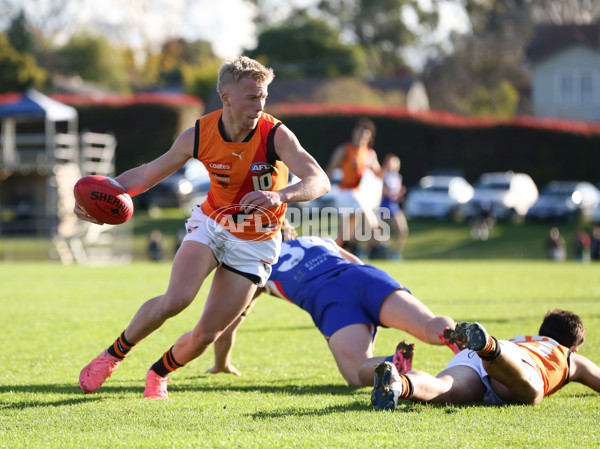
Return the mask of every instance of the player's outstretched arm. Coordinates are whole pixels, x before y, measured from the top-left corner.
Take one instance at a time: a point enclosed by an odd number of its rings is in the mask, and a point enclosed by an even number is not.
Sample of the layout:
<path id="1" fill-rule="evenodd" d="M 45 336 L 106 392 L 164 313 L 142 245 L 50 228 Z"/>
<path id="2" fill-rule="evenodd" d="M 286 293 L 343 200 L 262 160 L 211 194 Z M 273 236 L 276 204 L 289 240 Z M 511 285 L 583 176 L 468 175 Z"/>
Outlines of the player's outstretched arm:
<path id="1" fill-rule="evenodd" d="M 598 392 L 600 392 L 600 367 L 586 357 L 579 354 L 573 353 L 570 358 L 571 362 L 570 367 L 570 380 L 581 383 L 589 387 Z"/>
<path id="2" fill-rule="evenodd" d="M 126 171 L 114 179 L 120 184 L 131 197 L 139 194 L 149 189 L 182 167 L 193 155 L 194 133 L 194 129 L 190 128 L 182 133 L 176 140 L 168 151 L 159 157 L 149 163 Z M 104 224 L 90 215 L 81 205 L 75 203 L 74 212 L 77 217 L 83 220 L 96 224 Z"/>
<path id="3" fill-rule="evenodd" d="M 149 189 L 178 170 L 193 156 L 194 138 L 194 128 L 189 128 L 180 135 L 173 144 L 170 149 L 159 157 L 148 163 L 128 170 L 115 178 L 126 190 L 129 195 L 133 197 Z"/>

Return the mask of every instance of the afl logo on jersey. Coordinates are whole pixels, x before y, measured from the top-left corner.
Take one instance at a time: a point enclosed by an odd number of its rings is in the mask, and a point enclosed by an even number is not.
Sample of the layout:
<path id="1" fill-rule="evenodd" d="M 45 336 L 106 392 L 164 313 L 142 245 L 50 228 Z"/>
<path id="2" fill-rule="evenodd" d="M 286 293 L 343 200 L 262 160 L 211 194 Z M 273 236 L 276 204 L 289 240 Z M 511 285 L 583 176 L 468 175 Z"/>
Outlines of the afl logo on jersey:
<path id="1" fill-rule="evenodd" d="M 257 163 L 253 163 L 250 167 L 250 170 L 254 173 L 258 174 L 262 174 L 272 169 L 272 165 L 266 162 L 255 162 Z"/>

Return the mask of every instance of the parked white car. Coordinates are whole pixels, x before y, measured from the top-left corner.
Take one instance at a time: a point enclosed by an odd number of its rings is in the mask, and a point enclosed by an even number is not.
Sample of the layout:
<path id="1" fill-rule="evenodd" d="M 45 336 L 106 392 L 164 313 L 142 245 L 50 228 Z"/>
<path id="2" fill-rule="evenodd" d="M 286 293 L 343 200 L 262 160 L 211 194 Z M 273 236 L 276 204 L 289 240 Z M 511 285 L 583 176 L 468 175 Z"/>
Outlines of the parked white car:
<path id="1" fill-rule="evenodd" d="M 524 173 L 516 173 L 512 171 L 505 172 L 491 172 L 482 174 L 475 185 L 473 198 L 464 207 L 464 216 L 471 218 L 480 215 L 482 211 L 498 219 L 505 220 L 515 220 L 524 217 L 538 198 L 539 194 L 536 185 L 530 176 Z"/>
<path id="2" fill-rule="evenodd" d="M 537 201 L 528 211 L 527 217 L 531 219 L 547 220 L 558 219 L 574 220 L 581 216 L 588 219 L 592 216 L 593 210 L 597 207 L 600 202 L 600 191 L 592 184 L 588 182 L 570 181 L 552 181 L 543 188 Z"/>
<path id="3" fill-rule="evenodd" d="M 362 177 L 358 190 L 357 196 L 361 205 L 373 209 L 377 208 L 381 202 L 383 184 L 381 178 L 377 177 L 371 170 L 367 170 Z M 308 202 L 299 203 L 293 204 L 293 207 L 310 211 L 315 209 L 321 210 L 325 208 L 339 209 L 342 204 L 342 194 L 339 186 L 339 182 L 341 178 L 341 170 L 337 170 L 334 174 L 331 184 L 331 190 L 322 196 Z"/>
<path id="4" fill-rule="evenodd" d="M 406 196 L 403 206 L 404 213 L 410 218 L 432 218 L 441 219 L 458 218 L 461 211 L 461 207 L 473 197 L 473 188 L 464 178 L 457 176 L 442 176 L 432 175 L 423 177 L 416 188 L 411 189 Z"/>

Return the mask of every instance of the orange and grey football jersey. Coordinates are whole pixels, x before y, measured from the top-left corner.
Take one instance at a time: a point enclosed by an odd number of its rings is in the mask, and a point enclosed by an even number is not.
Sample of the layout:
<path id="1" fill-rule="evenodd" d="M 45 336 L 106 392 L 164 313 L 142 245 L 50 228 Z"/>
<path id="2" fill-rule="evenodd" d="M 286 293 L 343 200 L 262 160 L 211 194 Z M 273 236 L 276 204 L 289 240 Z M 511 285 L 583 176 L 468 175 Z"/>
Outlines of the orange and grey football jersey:
<path id="1" fill-rule="evenodd" d="M 535 362 L 543 380 L 544 386 L 544 396 L 550 395 L 560 389 L 568 381 L 569 371 L 569 360 L 570 350 L 549 337 L 539 336 L 520 336 L 509 339 L 529 354 Z"/>
<path id="2" fill-rule="evenodd" d="M 224 139 L 223 125 L 221 119 L 223 110 L 219 110 L 200 118 L 195 125 L 194 157 L 201 161 L 209 172 L 211 186 L 206 200 L 201 206 L 203 212 L 223 226 L 227 230 L 240 239 L 261 241 L 273 238 L 281 227 L 287 206 L 284 204 L 274 208 L 260 209 L 251 213 L 244 213 L 238 202 L 248 193 L 256 190 L 273 191 L 280 190 L 287 186 L 289 171 L 287 166 L 279 160 L 274 147 L 274 132 L 281 122 L 266 113 L 262 113 L 257 126 L 243 142 L 230 142 Z"/>
<path id="3" fill-rule="evenodd" d="M 345 144 L 346 155 L 340 167 L 343 174 L 339 187 L 345 189 L 353 189 L 358 187 L 366 169 L 371 163 L 371 150 L 368 146 L 357 147 L 350 143 Z"/>

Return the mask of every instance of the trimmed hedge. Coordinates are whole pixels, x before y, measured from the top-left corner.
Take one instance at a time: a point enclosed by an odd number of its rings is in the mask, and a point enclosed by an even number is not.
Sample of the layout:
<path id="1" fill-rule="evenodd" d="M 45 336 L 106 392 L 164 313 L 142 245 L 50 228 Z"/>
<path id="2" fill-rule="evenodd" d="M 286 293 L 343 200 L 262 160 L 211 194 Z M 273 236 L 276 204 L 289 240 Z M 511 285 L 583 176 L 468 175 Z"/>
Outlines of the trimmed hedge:
<path id="1" fill-rule="evenodd" d="M 106 101 L 95 103 L 77 98 L 70 100 L 64 96 L 59 99 L 71 105 L 77 109 L 79 116 L 79 129 L 100 133 L 110 133 L 115 136 L 117 143 L 115 162 L 117 175 L 130 168 L 149 162 L 169 149 L 178 135 L 184 130 L 192 126 L 203 113 L 203 103 L 199 100 L 192 101 L 182 96 L 177 96 L 178 100 L 166 98 L 136 98 L 126 101 Z"/>
<path id="2" fill-rule="evenodd" d="M 442 112 L 410 113 L 406 109 L 336 105 L 301 105 L 279 104 L 267 110 L 284 122 L 298 137 L 303 146 L 313 155 L 322 166 L 326 166 L 336 146 L 349 139 L 353 125 L 358 118 L 366 116 L 372 119 L 378 127 L 374 146 L 381 162 L 387 152 L 398 155 L 402 161 L 402 174 L 407 185 L 414 185 L 428 170 L 443 168 L 458 168 L 463 170 L 467 178 L 473 183 L 482 172 L 511 170 L 529 173 L 540 188 L 553 179 L 590 181 L 595 184 L 600 181 L 600 124 L 526 118 L 519 118 L 503 121 L 458 116 Z M 193 124 L 203 111 L 200 104 L 180 104 L 136 102 L 124 104 L 73 104 L 79 111 L 80 128 L 96 132 L 112 132 L 117 140 L 116 172 L 120 173 L 132 167 L 148 162 L 166 151 L 180 132 Z"/>
<path id="3" fill-rule="evenodd" d="M 280 119 L 296 134 L 303 145 L 317 160 L 322 166 L 326 166 L 334 148 L 350 138 L 352 126 L 358 118 L 366 116 L 373 120 L 378 128 L 374 146 L 381 162 L 387 152 L 398 155 L 402 161 L 402 174 L 407 185 L 414 185 L 428 170 L 443 168 L 458 168 L 463 170 L 467 178 L 474 183 L 482 172 L 512 170 L 530 174 L 539 188 L 554 179 L 569 180 L 585 180 L 597 184 L 600 180 L 600 124 L 521 118 L 505 121 L 470 118 L 435 112 L 412 114 L 405 110 L 369 108 L 299 105 L 287 105 L 271 112 Z"/>

